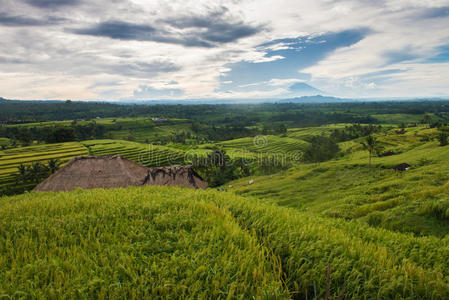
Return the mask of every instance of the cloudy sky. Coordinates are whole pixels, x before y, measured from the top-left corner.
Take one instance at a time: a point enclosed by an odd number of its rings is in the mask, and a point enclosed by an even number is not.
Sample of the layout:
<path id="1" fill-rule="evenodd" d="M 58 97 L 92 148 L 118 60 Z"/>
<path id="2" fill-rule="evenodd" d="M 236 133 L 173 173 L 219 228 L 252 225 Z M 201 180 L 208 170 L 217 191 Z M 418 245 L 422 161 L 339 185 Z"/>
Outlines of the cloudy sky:
<path id="1" fill-rule="evenodd" d="M 311 93 L 348 97 L 449 97 L 449 0 L 248 0 L 168 1 L 146 0 L 0 0 L 0 96 L 12 99 L 72 99 L 125 100 L 231 98 L 279 98 Z"/>

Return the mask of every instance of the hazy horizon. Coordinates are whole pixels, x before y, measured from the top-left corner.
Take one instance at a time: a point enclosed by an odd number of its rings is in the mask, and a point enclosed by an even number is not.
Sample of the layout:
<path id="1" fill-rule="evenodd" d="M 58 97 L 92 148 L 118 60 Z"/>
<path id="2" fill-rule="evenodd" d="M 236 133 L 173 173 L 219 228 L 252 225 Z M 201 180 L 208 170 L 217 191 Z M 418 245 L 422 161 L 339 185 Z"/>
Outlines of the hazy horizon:
<path id="1" fill-rule="evenodd" d="M 124 1 L 86 0 L 0 0 L 0 32 L 2 39 L 0 46 L 0 96 L 9 99 L 38 100 L 93 100 L 138 101 L 143 100 L 278 99 L 320 94 L 327 96 L 366 99 L 447 98 L 449 94 L 449 28 L 449 1 L 354 0 L 337 2 L 325 0 L 317 1 L 158 1 L 128 0 Z"/>

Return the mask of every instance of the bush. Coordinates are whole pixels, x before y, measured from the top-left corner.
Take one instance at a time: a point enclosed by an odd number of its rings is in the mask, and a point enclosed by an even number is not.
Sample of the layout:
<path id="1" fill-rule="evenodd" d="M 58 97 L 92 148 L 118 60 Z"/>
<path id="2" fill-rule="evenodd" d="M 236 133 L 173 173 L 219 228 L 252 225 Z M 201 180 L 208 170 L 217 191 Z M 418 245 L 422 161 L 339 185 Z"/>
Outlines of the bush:
<path id="1" fill-rule="evenodd" d="M 334 139 L 323 136 L 313 136 L 307 140 L 311 143 L 306 149 L 303 156 L 303 160 L 306 162 L 322 162 L 336 157 L 340 149 L 338 145 Z"/>
<path id="2" fill-rule="evenodd" d="M 439 142 L 440 142 L 440 146 L 446 146 L 448 143 L 448 134 L 445 132 L 440 132 L 437 137 Z"/>

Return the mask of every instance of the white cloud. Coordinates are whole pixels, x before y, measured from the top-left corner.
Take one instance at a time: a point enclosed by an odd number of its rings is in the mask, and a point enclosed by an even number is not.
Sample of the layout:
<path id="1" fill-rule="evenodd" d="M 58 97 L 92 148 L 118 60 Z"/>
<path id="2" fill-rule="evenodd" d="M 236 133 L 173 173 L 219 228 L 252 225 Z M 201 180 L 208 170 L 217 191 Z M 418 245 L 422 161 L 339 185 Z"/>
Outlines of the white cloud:
<path id="1" fill-rule="evenodd" d="M 310 74 L 313 86 L 339 96 L 370 96 L 449 95 L 448 63 L 422 63 L 426 58 L 438 55 L 437 48 L 449 43 L 448 16 L 437 18 L 421 18 L 426 9 L 449 7 L 449 0 L 380 0 L 376 1 L 356 0 L 340 1 L 318 0 L 251 0 L 231 1 L 223 0 L 209 1 L 197 0 L 151 1 L 143 0 L 109 1 L 103 0 L 81 1 L 79 5 L 63 6 L 50 10 L 29 5 L 22 0 L 0 0 L 0 34 L 2 41 L 0 48 L 0 96 L 8 98 L 35 99 L 93 99 L 130 98 L 141 85 L 161 89 L 165 83 L 177 81 L 176 89 L 183 90 L 183 94 L 176 93 L 176 97 L 190 98 L 211 97 L 266 97 L 283 94 L 285 86 L 303 80 L 274 78 L 265 84 L 274 88 L 270 91 L 257 91 L 257 84 L 252 92 L 215 93 L 220 84 L 220 76 L 230 71 L 229 64 L 241 61 L 256 63 L 267 63 L 285 59 L 282 55 L 266 56 L 266 51 L 290 50 L 289 43 L 278 43 L 261 49 L 260 44 L 279 39 L 333 32 L 368 26 L 372 33 L 356 44 L 346 48 L 340 48 L 315 65 L 300 72 Z M 161 20 L 173 19 L 182 16 L 207 16 L 215 12 L 222 12 L 222 20 L 245 29 L 261 26 L 262 30 L 228 42 L 218 42 L 216 47 L 187 47 L 181 44 L 156 41 L 142 41 L 115 39 L 106 37 L 73 34 L 72 29 L 83 28 L 111 20 L 140 24 L 155 24 L 165 30 L 175 30 L 176 36 L 193 34 L 194 28 L 172 28 Z M 389 69 L 400 69 L 405 71 L 389 75 L 366 79 L 364 74 L 380 72 Z M 204 37 L 216 42 L 221 38 L 212 32 Z M 104 82 L 120 82 L 117 86 L 100 85 Z M 401 61 L 401 55 L 416 58 Z M 232 31 L 231 27 L 223 26 L 223 32 Z M 208 28 L 200 28 L 202 38 Z M 18 22 L 18 26 L 11 26 L 11 22 Z"/>

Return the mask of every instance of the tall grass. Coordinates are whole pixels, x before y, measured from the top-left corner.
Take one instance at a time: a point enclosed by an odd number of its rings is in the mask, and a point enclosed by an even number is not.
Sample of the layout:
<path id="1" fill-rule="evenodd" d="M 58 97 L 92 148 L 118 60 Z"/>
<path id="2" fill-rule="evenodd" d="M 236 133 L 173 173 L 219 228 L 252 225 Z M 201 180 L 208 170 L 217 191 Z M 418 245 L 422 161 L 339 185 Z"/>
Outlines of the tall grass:
<path id="1" fill-rule="evenodd" d="M 31 298 L 200 298 L 217 299 L 282 298 L 286 297 L 304 299 L 307 290 L 310 299 L 315 284 L 319 298 L 326 292 L 326 269 L 330 263 L 332 270 L 330 288 L 331 295 L 349 299 L 449 299 L 449 238 L 421 237 L 370 227 L 359 222 L 321 217 L 314 213 L 278 206 L 259 200 L 237 196 L 231 193 L 164 187 L 137 187 L 125 189 L 78 191 L 63 193 L 33 193 L 0 199 L 0 295 Z"/>
<path id="2" fill-rule="evenodd" d="M 136 188 L 131 189 L 83 191 L 55 194 L 40 194 L 30 193 L 12 198 L 0 199 L 0 296 L 16 298 L 107 298 L 146 299 L 161 298 L 170 299 L 187 297 L 205 299 L 267 297 L 282 298 L 287 294 L 281 284 L 281 270 L 278 260 L 263 247 L 248 233 L 242 230 L 229 214 L 212 203 L 204 201 L 204 194 L 181 189 L 155 189 Z"/>
<path id="3" fill-rule="evenodd" d="M 226 207 L 243 227 L 257 237 L 258 241 L 279 257 L 289 290 L 300 297 L 305 297 L 306 290 L 310 296 L 313 291 L 313 286 L 317 285 L 320 296 L 324 296 L 326 281 L 326 267 L 330 264 L 333 271 L 332 276 L 331 291 L 332 295 L 343 295 L 351 299 L 447 299 L 449 295 L 449 236 L 442 239 L 431 237 L 415 237 L 410 234 L 401 234 L 382 229 L 371 228 L 356 221 L 348 222 L 343 220 L 323 218 L 311 213 L 302 213 L 295 209 L 276 206 L 236 198 L 226 199 L 215 198 L 219 207 Z"/>

